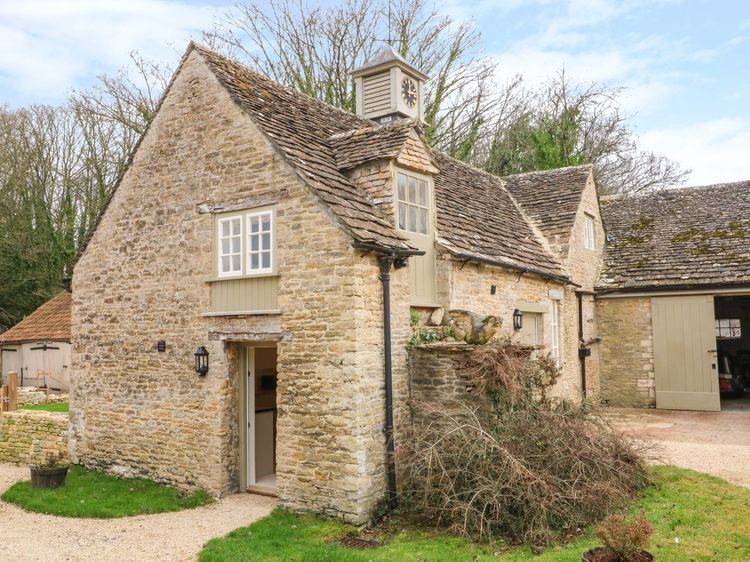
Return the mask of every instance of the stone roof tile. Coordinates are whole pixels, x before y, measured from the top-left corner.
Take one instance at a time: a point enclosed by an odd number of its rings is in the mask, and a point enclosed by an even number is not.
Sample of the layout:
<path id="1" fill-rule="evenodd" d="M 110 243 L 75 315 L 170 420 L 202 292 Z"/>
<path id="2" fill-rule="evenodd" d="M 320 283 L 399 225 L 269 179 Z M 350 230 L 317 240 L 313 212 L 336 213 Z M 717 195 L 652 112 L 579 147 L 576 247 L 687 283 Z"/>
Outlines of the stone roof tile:
<path id="1" fill-rule="evenodd" d="M 503 178 L 506 187 L 521 206 L 527 216 L 537 227 L 551 244 L 567 244 L 581 201 L 582 195 L 593 169 L 592 165 L 581 165 L 550 170 L 511 175 Z"/>
<path id="2" fill-rule="evenodd" d="M 505 188 L 500 178 L 481 171 L 437 151 L 432 152 L 440 172 L 434 179 L 436 194 L 438 242 L 454 253 L 522 270 L 526 270 L 561 279 L 568 279 L 561 265 L 546 249 L 527 222 L 517 204 Z"/>
<path id="3" fill-rule="evenodd" d="M 600 277 L 599 290 L 632 290 L 666 287 L 691 287 L 750 284 L 750 181 L 688 188 L 668 189 L 644 195 L 602 200 L 602 215 L 607 234 L 607 243 L 604 269 Z"/>

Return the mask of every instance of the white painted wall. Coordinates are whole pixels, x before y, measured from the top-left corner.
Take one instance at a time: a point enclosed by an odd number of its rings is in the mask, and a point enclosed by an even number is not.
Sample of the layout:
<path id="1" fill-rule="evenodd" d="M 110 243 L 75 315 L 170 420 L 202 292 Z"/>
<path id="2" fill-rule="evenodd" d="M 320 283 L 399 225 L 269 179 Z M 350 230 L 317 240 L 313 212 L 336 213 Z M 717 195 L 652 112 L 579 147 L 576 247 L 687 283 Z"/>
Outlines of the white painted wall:
<path id="1" fill-rule="evenodd" d="M 19 386 L 42 386 L 47 385 L 54 390 L 61 390 L 66 392 L 70 390 L 70 344 L 66 342 L 36 342 L 13 345 L 4 345 L 2 368 L 3 383 L 7 380 L 7 372 L 16 371 L 19 375 Z M 46 343 L 47 349 L 41 349 Z M 13 348 L 17 351 L 8 351 Z"/>

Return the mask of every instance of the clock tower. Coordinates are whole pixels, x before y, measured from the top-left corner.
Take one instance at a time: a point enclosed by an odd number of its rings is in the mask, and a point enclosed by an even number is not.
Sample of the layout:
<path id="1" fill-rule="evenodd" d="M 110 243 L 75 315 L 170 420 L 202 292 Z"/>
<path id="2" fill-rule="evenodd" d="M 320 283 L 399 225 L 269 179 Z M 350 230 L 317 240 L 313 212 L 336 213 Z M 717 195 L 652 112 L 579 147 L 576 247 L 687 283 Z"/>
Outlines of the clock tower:
<path id="1" fill-rule="evenodd" d="M 423 100 L 424 96 L 424 82 L 429 78 L 411 65 L 391 46 L 387 45 L 376 54 L 372 59 L 353 71 L 351 75 L 355 81 L 356 111 L 358 115 L 371 119 L 381 124 L 387 124 L 403 118 L 411 118 L 422 122 L 424 118 Z"/>

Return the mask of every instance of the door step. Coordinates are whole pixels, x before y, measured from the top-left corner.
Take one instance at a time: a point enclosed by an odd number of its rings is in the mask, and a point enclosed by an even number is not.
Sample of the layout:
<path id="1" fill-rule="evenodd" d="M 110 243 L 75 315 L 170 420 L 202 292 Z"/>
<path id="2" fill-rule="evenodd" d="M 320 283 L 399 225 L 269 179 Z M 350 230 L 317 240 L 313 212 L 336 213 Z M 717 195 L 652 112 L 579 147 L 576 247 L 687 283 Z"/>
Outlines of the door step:
<path id="1" fill-rule="evenodd" d="M 253 485 L 247 486 L 246 491 L 247 493 L 266 496 L 271 497 L 278 497 L 277 488 L 273 487 L 255 484 L 257 485 Z"/>

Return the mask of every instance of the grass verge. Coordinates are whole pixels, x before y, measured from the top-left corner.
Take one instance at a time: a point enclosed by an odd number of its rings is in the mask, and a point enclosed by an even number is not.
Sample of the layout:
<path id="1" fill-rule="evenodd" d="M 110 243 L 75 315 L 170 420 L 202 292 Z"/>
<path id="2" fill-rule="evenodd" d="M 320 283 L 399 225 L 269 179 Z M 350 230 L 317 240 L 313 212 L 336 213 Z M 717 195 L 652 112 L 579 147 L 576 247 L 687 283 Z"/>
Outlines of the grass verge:
<path id="1" fill-rule="evenodd" d="M 18 409 L 27 410 L 45 411 L 54 412 L 69 412 L 69 403 L 52 403 L 48 404 L 42 404 L 30 405 L 18 406 Z"/>
<path id="2" fill-rule="evenodd" d="M 396 560 L 411 561 L 502 560 L 552 562 L 579 561 L 581 553 L 598 542 L 591 527 L 569 543 L 546 548 L 538 554 L 532 554 L 530 547 L 510 547 L 502 543 L 479 545 L 443 533 L 414 530 L 402 525 L 394 524 L 377 537 L 385 546 L 366 550 L 347 549 L 336 542 L 356 530 L 340 522 L 310 515 L 297 515 L 277 508 L 271 515 L 249 526 L 238 529 L 223 538 L 211 540 L 200 554 L 200 562 L 262 561 L 348 561 L 355 562 Z M 750 527 L 750 491 L 730 484 L 720 479 L 690 470 L 664 466 L 651 468 L 651 475 L 654 482 L 632 506 L 634 514 L 644 510 L 648 519 L 656 526 L 650 549 L 657 560 L 750 560 L 750 536 L 744 531 Z"/>
<path id="3" fill-rule="evenodd" d="M 56 489 L 33 489 L 30 481 L 17 482 L 2 495 L 3 500 L 18 505 L 28 511 L 71 517 L 92 518 L 109 518 L 174 511 L 197 507 L 212 500 L 205 491 L 199 490 L 188 496 L 183 495 L 174 488 L 162 486 L 150 480 L 121 478 L 98 471 L 90 470 L 75 465 L 70 467 L 65 485 Z"/>

